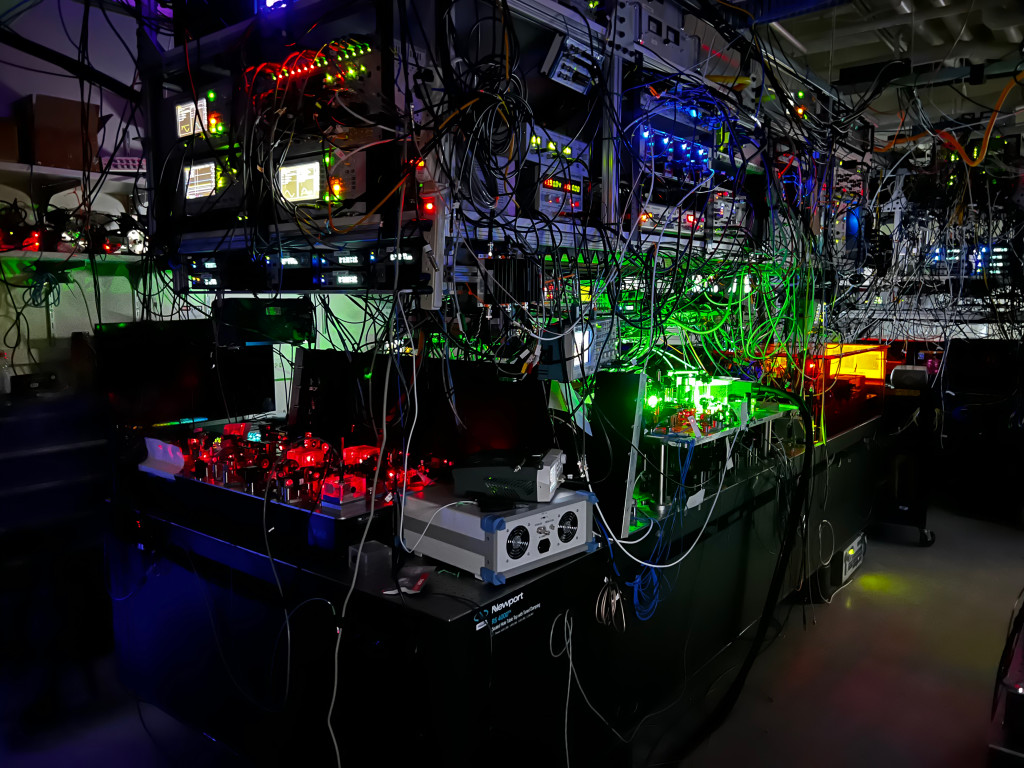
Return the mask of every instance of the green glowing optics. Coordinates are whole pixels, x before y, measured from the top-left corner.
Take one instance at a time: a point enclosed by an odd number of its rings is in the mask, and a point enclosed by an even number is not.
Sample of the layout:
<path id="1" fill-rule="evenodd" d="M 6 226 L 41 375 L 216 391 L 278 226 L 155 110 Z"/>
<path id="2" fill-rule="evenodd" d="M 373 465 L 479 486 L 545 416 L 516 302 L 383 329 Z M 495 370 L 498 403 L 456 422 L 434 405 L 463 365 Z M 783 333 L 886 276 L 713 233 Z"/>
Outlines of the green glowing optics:
<path id="1" fill-rule="evenodd" d="M 659 399 L 656 395 L 652 395 L 647 398 L 647 405 L 652 408 L 656 407 L 659 401 Z"/>

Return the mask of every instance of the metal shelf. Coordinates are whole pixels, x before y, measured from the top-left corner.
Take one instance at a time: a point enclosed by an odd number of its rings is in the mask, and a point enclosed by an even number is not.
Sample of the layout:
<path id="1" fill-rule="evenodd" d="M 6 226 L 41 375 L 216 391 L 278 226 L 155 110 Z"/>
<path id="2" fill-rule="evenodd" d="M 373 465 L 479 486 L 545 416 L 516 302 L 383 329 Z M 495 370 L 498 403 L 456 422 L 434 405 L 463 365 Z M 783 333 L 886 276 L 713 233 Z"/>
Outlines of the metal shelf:
<path id="1" fill-rule="evenodd" d="M 0 162 L 0 183 L 12 186 L 20 186 L 28 182 L 35 187 L 58 186 L 70 187 L 81 183 L 83 172 L 79 170 L 12 162 Z M 138 182 L 139 186 L 145 186 L 145 170 L 140 170 L 137 175 L 111 172 L 102 178 L 101 191 L 109 194 L 122 195 L 130 195 Z M 88 173 L 93 181 L 99 182 L 102 175 L 100 171 L 92 171 Z"/>
<path id="2" fill-rule="evenodd" d="M 69 268 L 77 268 L 88 265 L 88 254 L 84 252 L 74 252 L 70 253 L 49 251 L 30 251 L 14 249 L 15 250 L 0 251 L 0 261 L 8 261 L 31 262 L 39 261 L 52 262 L 69 262 Z M 108 264 L 121 264 L 139 262 L 145 257 L 130 253 L 120 253 L 116 254 L 96 254 L 97 265 Z"/>

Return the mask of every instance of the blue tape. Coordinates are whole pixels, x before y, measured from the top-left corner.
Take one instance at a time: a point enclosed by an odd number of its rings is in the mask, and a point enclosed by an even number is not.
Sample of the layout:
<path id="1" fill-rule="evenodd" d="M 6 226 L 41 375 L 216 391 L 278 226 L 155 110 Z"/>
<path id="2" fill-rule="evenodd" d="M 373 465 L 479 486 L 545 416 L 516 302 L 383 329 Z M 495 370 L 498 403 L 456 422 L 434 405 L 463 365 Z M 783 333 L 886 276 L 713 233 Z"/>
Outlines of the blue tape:
<path id="1" fill-rule="evenodd" d="M 579 495 L 583 496 L 586 500 L 592 504 L 598 504 L 598 499 L 595 494 L 588 491 L 578 490 L 575 492 Z"/>
<path id="2" fill-rule="evenodd" d="M 480 571 L 480 575 L 483 581 L 496 586 L 504 585 L 506 580 L 504 574 L 497 573 L 483 566 Z"/>
<path id="3" fill-rule="evenodd" d="M 486 515 L 480 520 L 481 528 L 488 533 L 493 533 L 506 529 L 506 521 L 501 515 Z"/>
<path id="4" fill-rule="evenodd" d="M 600 546 L 599 542 L 591 540 L 591 541 L 587 543 L 587 547 L 586 550 L 588 553 L 592 553 L 598 550 Z"/>

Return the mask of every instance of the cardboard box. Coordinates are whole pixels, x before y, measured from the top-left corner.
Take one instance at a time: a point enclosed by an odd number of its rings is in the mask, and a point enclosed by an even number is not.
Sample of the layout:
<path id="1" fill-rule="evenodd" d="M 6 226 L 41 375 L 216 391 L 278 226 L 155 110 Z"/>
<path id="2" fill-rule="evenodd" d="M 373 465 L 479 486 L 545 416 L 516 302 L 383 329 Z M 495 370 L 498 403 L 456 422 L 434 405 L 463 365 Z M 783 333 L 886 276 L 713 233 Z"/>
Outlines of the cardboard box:
<path id="1" fill-rule="evenodd" d="M 34 94 L 15 102 L 15 115 L 18 123 L 19 153 L 21 162 L 77 170 L 84 169 L 83 148 L 92 159 L 91 170 L 98 170 L 100 166 L 98 158 L 98 141 L 99 105 L 89 104 L 83 111 L 82 102 L 38 94 Z"/>
<path id="2" fill-rule="evenodd" d="M 12 118 L 0 118 L 0 162 L 19 162 L 19 149 L 17 122 Z"/>

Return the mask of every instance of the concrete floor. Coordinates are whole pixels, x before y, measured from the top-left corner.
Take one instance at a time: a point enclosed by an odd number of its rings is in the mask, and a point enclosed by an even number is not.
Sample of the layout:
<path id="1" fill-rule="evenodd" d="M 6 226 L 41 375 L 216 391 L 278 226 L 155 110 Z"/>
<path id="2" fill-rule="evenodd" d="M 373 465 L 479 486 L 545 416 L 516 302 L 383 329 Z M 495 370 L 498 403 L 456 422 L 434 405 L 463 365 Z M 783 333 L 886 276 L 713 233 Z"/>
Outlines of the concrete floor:
<path id="1" fill-rule="evenodd" d="M 685 762 L 687 767 L 772 766 L 913 766 L 971 768 L 985 765 L 990 705 L 995 671 L 1011 608 L 1024 582 L 1024 531 L 939 510 L 932 513 L 928 522 L 939 538 L 930 549 L 872 540 L 863 570 L 829 605 L 817 605 L 804 630 L 799 606 L 794 609 L 782 636 L 762 654 L 729 721 Z M 64 764 L 84 768 L 130 765 L 139 768 L 185 765 L 195 768 L 244 765 L 219 745 L 144 704 L 141 709 L 150 734 L 144 730 L 134 703 L 118 691 L 108 662 L 97 695 L 57 726 L 16 741 L 0 739 L 0 764 L 8 768 L 41 768 Z M 12 723 L 0 723 L 10 738 Z"/>
<path id="2" fill-rule="evenodd" d="M 816 623 L 803 630 L 799 608 L 795 608 L 783 635 L 760 657 L 729 720 L 685 762 L 688 768 L 732 766 L 831 766 L 896 766 L 968 768 L 986 765 L 989 719 L 995 672 L 1014 601 L 1024 585 L 1024 531 L 933 509 L 928 524 L 938 535 L 935 546 L 927 548 L 871 540 L 865 564 L 856 578 L 827 605 L 815 606 Z"/>

